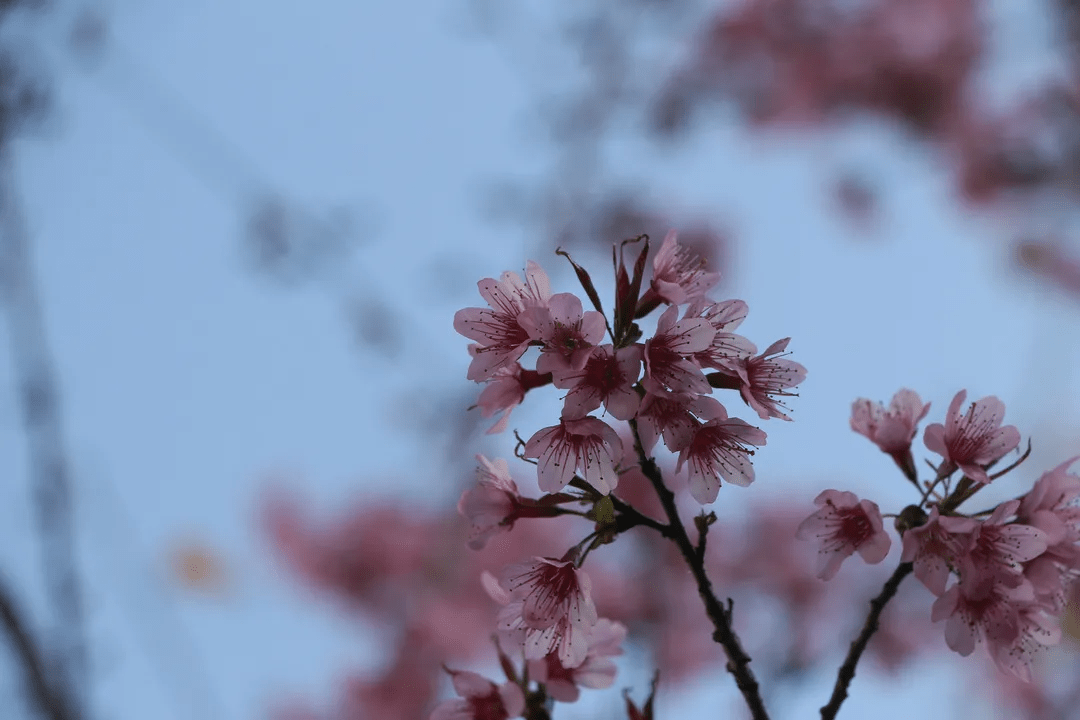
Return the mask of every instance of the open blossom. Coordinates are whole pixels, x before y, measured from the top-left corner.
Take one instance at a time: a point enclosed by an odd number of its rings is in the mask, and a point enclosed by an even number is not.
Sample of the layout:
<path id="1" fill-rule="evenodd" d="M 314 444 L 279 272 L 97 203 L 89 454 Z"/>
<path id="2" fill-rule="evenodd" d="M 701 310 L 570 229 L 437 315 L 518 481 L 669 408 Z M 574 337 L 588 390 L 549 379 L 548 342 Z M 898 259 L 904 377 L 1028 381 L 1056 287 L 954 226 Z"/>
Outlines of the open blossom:
<path id="1" fill-rule="evenodd" d="M 818 577 L 824 580 L 830 580 L 836 575 L 843 560 L 857 551 L 869 565 L 881 562 L 887 555 L 892 543 L 884 528 L 879 509 L 875 503 L 867 500 L 860 501 L 853 493 L 829 489 L 820 493 L 814 501 L 821 509 L 802 522 L 797 529 L 796 536 L 800 539 L 816 539 L 819 543 Z"/>
<path id="2" fill-rule="evenodd" d="M 541 373 L 581 369 L 591 354 L 591 350 L 604 335 L 605 325 L 603 315 L 596 311 L 583 312 L 581 300 L 571 293 L 559 293 L 551 296 L 546 304 L 528 308 L 518 318 L 518 322 L 528 333 L 532 340 L 542 342 L 543 349 L 535 369 Z"/>
<path id="3" fill-rule="evenodd" d="M 944 593 L 932 606 L 931 619 L 936 622 L 946 619 L 945 635 L 948 647 L 963 656 L 970 655 L 980 640 L 985 639 L 992 645 L 990 649 L 992 656 L 997 646 L 1011 646 L 1018 637 L 1020 630 L 1019 610 L 1035 598 L 1030 584 L 1009 588 L 984 575 L 971 578 L 964 578 Z"/>
<path id="4" fill-rule="evenodd" d="M 698 422 L 692 412 L 707 411 L 705 405 L 720 404 L 714 398 L 684 393 L 654 392 L 649 391 L 642 400 L 636 418 L 644 452 L 651 453 L 658 439 L 662 434 L 666 446 L 673 452 L 678 452 L 688 445 L 692 439 Z"/>
<path id="5" fill-rule="evenodd" d="M 721 273 L 705 271 L 705 260 L 677 242 L 677 232 L 671 229 L 667 234 L 653 261 L 653 276 L 650 290 L 667 303 L 677 305 L 689 302 L 703 295 L 719 281 Z"/>
<path id="6" fill-rule="evenodd" d="M 576 668 L 584 662 L 588 653 L 589 630 L 599 621 L 591 593 L 591 583 L 587 574 L 575 566 L 573 562 L 537 557 L 532 560 L 510 566 L 503 572 L 501 583 L 485 572 L 482 578 L 486 589 L 492 598 L 504 606 L 498 613 L 498 627 L 505 637 L 515 639 L 523 645 L 525 660 L 541 660 L 550 653 L 555 653 L 564 668 Z"/>
<path id="7" fill-rule="evenodd" d="M 930 402 L 924 405 L 916 392 L 905 388 L 897 392 L 893 397 L 887 410 L 882 404 L 861 397 L 853 403 L 850 423 L 851 429 L 873 441 L 883 452 L 893 455 L 908 451 L 917 431 L 917 425 L 929 412 Z"/>
<path id="8" fill-rule="evenodd" d="M 961 390 L 954 398 L 947 412 L 945 424 L 936 423 L 928 426 L 923 434 L 926 447 L 960 468 L 972 481 L 986 484 L 990 480 L 985 470 L 986 466 L 998 460 L 1020 443 L 1020 434 L 1015 426 L 1001 426 L 1005 410 L 1004 404 L 994 396 L 985 397 L 970 405 L 966 414 L 960 415 L 960 409 L 966 397 L 966 390 Z"/>
<path id="9" fill-rule="evenodd" d="M 774 417 L 790 421 L 788 416 L 779 409 L 783 406 L 777 398 L 796 395 L 786 390 L 799 384 L 805 379 L 807 372 L 805 367 L 794 361 L 773 357 L 784 352 L 791 338 L 785 338 L 775 342 L 759 355 L 744 361 L 745 380 L 740 390 L 744 400 L 749 407 L 757 412 L 761 419 Z"/>
<path id="10" fill-rule="evenodd" d="M 716 501 L 721 479 L 745 487 L 754 481 L 754 470 L 749 458 L 753 453 L 749 446 L 761 446 L 766 444 L 766 433 L 738 418 L 729 418 L 725 408 L 718 402 L 714 402 L 705 413 L 700 413 L 706 422 L 697 426 L 689 443 L 680 452 L 676 472 L 685 464 L 689 467 L 689 486 L 691 494 L 699 503 L 706 504 Z"/>
<path id="11" fill-rule="evenodd" d="M 633 387 L 639 378 L 642 359 L 642 346 L 634 345 L 615 350 L 611 343 L 593 348 L 583 368 L 553 371 L 553 383 L 557 388 L 570 390 L 565 399 L 563 416 L 567 418 L 581 418 L 603 405 L 612 416 L 619 420 L 627 421 L 634 417 L 642 400 Z"/>
<path id="12" fill-rule="evenodd" d="M 733 332 L 749 314 L 747 304 L 741 300 L 729 300 L 721 302 L 713 302 L 705 297 L 695 299 L 687 309 L 685 317 L 700 317 L 708 320 L 716 332 L 709 347 L 693 356 L 701 366 L 738 372 L 739 365 L 737 361 L 747 359 L 756 352 L 756 346 L 748 339 Z"/>
<path id="13" fill-rule="evenodd" d="M 959 572 L 964 579 L 972 576 L 985 577 L 1009 587 L 1016 587 L 1025 581 L 1020 563 L 1032 560 L 1047 550 L 1046 534 L 1037 528 L 1017 523 L 1006 523 L 1006 519 L 1012 516 L 1020 505 L 1020 500 L 1011 500 L 998 506 L 988 518 L 982 521 L 972 518 L 944 517 L 939 520 L 942 527 L 955 534 L 964 534 L 965 539 L 963 551 L 959 557 Z"/>
<path id="14" fill-rule="evenodd" d="M 514 683 L 508 682 L 498 686 L 476 673 L 465 671 L 447 670 L 451 674 L 454 687 L 460 698 L 443 701 L 433 711 L 430 720 L 507 720 L 521 715 L 525 709 L 525 699 L 520 687 Z"/>
<path id="15" fill-rule="evenodd" d="M 468 369 L 468 379 L 479 382 L 488 378 L 499 368 L 518 360 L 532 340 L 527 329 L 520 324 L 518 318 L 528 308 L 546 306 L 551 296 L 549 279 L 538 263 L 529 260 L 524 282 L 515 272 L 504 272 L 500 279 L 486 278 L 477 283 L 480 293 L 491 309 L 468 308 L 457 311 L 454 318 L 454 327 L 457 332 L 480 344 Z"/>
<path id="16" fill-rule="evenodd" d="M 580 469 L 585 480 L 601 493 L 607 494 L 617 485 L 618 475 L 615 469 L 615 461 L 622 456 L 622 442 L 615 430 L 599 419 L 592 417 L 577 419 L 562 419 L 559 424 L 539 430 L 526 442 L 524 458 L 538 458 L 538 480 L 540 489 L 548 493 L 558 492 L 569 483 L 576 471 Z"/>
<path id="17" fill-rule="evenodd" d="M 477 459 L 481 464 L 477 469 L 478 481 L 476 486 L 465 491 L 460 498 L 457 508 L 459 513 L 470 521 L 469 546 L 474 549 L 481 549 L 490 537 L 500 532 L 509 531 L 517 518 L 518 500 L 518 489 L 510 474 L 507 461 L 499 457 L 492 461 L 478 454 Z"/>
<path id="18" fill-rule="evenodd" d="M 627 627 L 621 623 L 602 618 L 587 632 L 588 651 L 585 659 L 578 667 L 565 668 L 554 653 L 540 660 L 529 660 L 528 667 L 530 678 L 545 685 L 548 695 L 560 702 L 576 702 L 580 694 L 579 688 L 606 689 L 614 683 L 617 668 L 611 657 L 623 654 L 621 645 L 627 635 Z"/>
<path id="19" fill-rule="evenodd" d="M 685 317 L 677 322 L 678 308 L 673 304 L 659 318 L 655 335 L 645 343 L 644 354 L 646 371 L 643 383 L 648 390 L 658 392 L 666 389 L 675 392 L 706 394 L 711 393 L 711 388 L 700 368 L 687 357 L 706 350 L 711 344 L 716 331 L 705 318 Z"/>

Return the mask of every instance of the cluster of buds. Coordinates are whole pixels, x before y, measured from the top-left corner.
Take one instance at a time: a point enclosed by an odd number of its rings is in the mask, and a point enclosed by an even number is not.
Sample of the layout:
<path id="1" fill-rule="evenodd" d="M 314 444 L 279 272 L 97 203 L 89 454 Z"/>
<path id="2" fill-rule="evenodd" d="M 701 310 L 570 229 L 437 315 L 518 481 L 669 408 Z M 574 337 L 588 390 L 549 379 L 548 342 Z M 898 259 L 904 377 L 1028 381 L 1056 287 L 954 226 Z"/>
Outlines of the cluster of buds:
<path id="1" fill-rule="evenodd" d="M 687 467 L 690 494 L 703 505 L 715 501 L 722 481 L 746 486 L 755 479 L 750 457 L 767 441 L 764 431 L 732 416 L 712 394 L 718 389 L 732 389 L 758 417 L 790 419 L 782 402 L 805 377 L 805 367 L 784 357 L 788 339 L 776 341 L 759 354 L 753 342 L 734 332 L 747 316 L 747 304 L 739 299 L 718 302 L 705 296 L 720 278 L 669 232 L 653 259 L 651 281 L 644 283 L 649 244 L 645 236 L 623 243 L 614 250 L 615 301 L 609 318 L 589 273 L 566 255 L 594 309 L 586 311 L 580 298 L 572 293 L 552 293 L 547 274 L 531 260 L 522 277 L 512 271 L 477 283 L 489 307 L 461 309 L 454 318 L 455 330 L 473 341 L 468 378 L 486 385 L 477 402 L 485 418 L 502 413 L 489 434 L 505 430 L 511 412 L 530 390 L 549 385 L 565 392 L 559 423 L 539 430 L 519 446 L 519 457 L 536 463 L 540 499 L 522 497 L 505 460 L 480 457 L 478 484 L 463 493 L 457 509 L 471 522 L 470 545 L 480 549 L 492 535 L 510 530 L 518 519 L 574 514 L 595 521 L 595 531 L 560 558 L 536 557 L 505 569 L 500 579 L 486 573 L 482 580 L 490 596 L 501 605 L 496 646 L 511 689 L 451 670 L 461 699 L 443 702 L 432 717 L 494 720 L 518 716 L 544 717 L 550 703 L 576 701 L 580 687 L 605 688 L 615 682 L 614 662 L 627 628 L 598 615 L 590 594 L 590 580 L 581 567 L 590 551 L 638 524 L 668 533 L 672 531 L 612 495 L 625 468 L 623 440 L 611 421 L 628 422 L 640 460 L 649 460 L 659 440 L 678 457 L 676 473 Z M 653 334 L 646 338 L 637 322 L 664 305 Z M 625 246 L 642 243 L 631 270 L 623 260 Z M 522 366 L 522 358 L 531 347 L 538 351 L 532 370 Z"/>
<path id="2" fill-rule="evenodd" d="M 979 512 L 963 512 L 960 507 L 984 487 L 1018 467 L 1028 453 L 1006 468 L 991 475 L 991 469 L 1020 443 L 1020 433 L 1015 426 L 1002 426 L 1005 405 L 995 396 L 974 401 L 962 414 L 966 391 L 958 392 L 949 406 L 944 423 L 929 424 L 924 431 L 925 447 L 941 457 L 930 480 L 919 481 L 911 450 L 918 424 L 929 410 L 916 393 L 906 389 L 896 393 L 888 409 L 863 398 L 854 403 L 850 426 L 891 456 L 921 497 L 895 515 L 895 527 L 902 539 L 901 574 L 912 572 L 937 599 L 930 610 L 933 622 L 944 620 L 947 646 L 967 657 L 982 640 L 999 669 L 1030 682 L 1032 660 L 1037 651 L 1060 640 L 1059 619 L 1065 604 L 1069 584 L 1080 572 L 1080 509 L 1073 502 L 1080 494 L 1080 477 L 1066 472 L 1076 457 L 1043 474 L 1027 493 Z M 819 577 L 833 578 L 843 560 L 857 552 L 870 564 L 882 561 L 892 545 L 877 505 L 847 492 L 826 489 L 817 499 L 820 510 L 802 522 L 798 536 L 819 541 Z"/>

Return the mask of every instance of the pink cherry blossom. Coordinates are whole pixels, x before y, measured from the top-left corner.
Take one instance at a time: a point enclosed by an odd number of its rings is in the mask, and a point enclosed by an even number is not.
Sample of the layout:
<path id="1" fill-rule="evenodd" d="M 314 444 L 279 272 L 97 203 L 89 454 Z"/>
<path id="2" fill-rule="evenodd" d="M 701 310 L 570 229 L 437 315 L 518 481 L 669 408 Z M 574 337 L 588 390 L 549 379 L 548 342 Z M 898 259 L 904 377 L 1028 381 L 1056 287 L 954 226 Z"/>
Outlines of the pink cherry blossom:
<path id="1" fill-rule="evenodd" d="M 689 487 L 691 494 L 699 503 L 706 504 L 716 501 L 721 479 L 745 487 L 754 481 L 754 469 L 748 457 L 754 453 L 749 447 L 766 445 L 766 433 L 738 418 L 729 418 L 725 408 L 717 401 L 703 417 L 706 422 L 697 426 L 689 444 L 680 451 L 676 473 L 687 463 L 689 470 Z"/>
<path id="2" fill-rule="evenodd" d="M 551 296 L 546 305 L 527 308 L 518 318 L 518 322 L 528 332 L 531 339 L 543 343 L 543 350 L 536 364 L 536 371 L 542 373 L 581 369 L 589 357 L 593 346 L 603 338 L 605 327 L 603 315 L 596 311 L 583 312 L 581 300 L 571 293 L 560 293 Z"/>
<path id="3" fill-rule="evenodd" d="M 714 398 L 683 393 L 655 392 L 649 391 L 643 398 L 637 413 L 637 419 L 643 450 L 648 454 L 652 452 L 658 439 L 662 434 L 666 446 L 673 452 L 678 452 L 690 443 L 698 423 L 691 411 L 700 410 L 703 404 L 720 404 Z"/>
<path id="4" fill-rule="evenodd" d="M 815 539 L 819 542 L 818 567 L 818 577 L 824 580 L 830 580 L 836 575 L 843 560 L 857 551 L 868 564 L 880 563 L 887 555 L 891 546 L 891 540 L 884 529 L 878 505 L 870 501 L 860 499 L 852 493 L 828 489 L 819 494 L 814 501 L 821 509 L 802 522 L 796 532 L 796 537 L 806 540 Z"/>
<path id="5" fill-rule="evenodd" d="M 477 405 L 480 409 L 482 417 L 489 418 L 498 413 L 502 413 L 498 421 L 488 429 L 486 434 L 496 434 L 505 430 L 508 425 L 512 410 L 523 401 L 525 394 L 531 389 L 545 385 L 551 381 L 551 376 L 524 369 L 517 361 L 510 364 L 501 366 L 494 371 L 485 382 L 486 386 L 478 398 Z M 469 350 L 474 356 L 480 346 L 471 343 Z"/>
<path id="6" fill-rule="evenodd" d="M 701 318 L 687 318 L 677 321 L 678 307 L 672 304 L 659 318 L 655 335 L 645 343 L 644 354 L 646 371 L 643 383 L 648 390 L 655 392 L 666 390 L 696 394 L 707 394 L 711 392 L 711 387 L 698 366 L 687 357 L 706 350 L 710 346 L 716 331 L 708 320 Z"/>
<path id="7" fill-rule="evenodd" d="M 641 398 L 633 388 L 640 375 L 643 350 L 639 344 L 615 350 L 610 343 L 593 349 L 583 368 L 553 371 L 553 383 L 557 388 L 570 390 L 565 399 L 563 416 L 567 418 L 581 418 L 603 405 L 612 416 L 619 420 L 627 421 L 634 417 L 639 407 Z"/>
<path id="8" fill-rule="evenodd" d="M 966 414 L 960 416 L 960 408 L 966 397 L 966 390 L 961 390 L 954 398 L 949 407 L 944 425 L 937 423 L 929 425 L 924 432 L 924 440 L 926 447 L 961 469 L 972 481 L 985 484 L 990 481 L 984 467 L 996 461 L 1019 445 L 1020 434 L 1015 426 L 1001 426 L 1005 410 L 1004 404 L 997 397 L 989 396 L 971 404 Z"/>
<path id="9" fill-rule="evenodd" d="M 985 576 L 963 578 L 933 603 L 931 618 L 935 623 L 947 618 L 945 635 L 948 647 L 963 656 L 970 655 L 980 640 L 985 639 L 994 646 L 1005 645 L 1011 646 L 1019 636 L 1020 628 L 1019 609 L 1035 599 L 1030 585 L 1022 585 L 1015 588 L 1009 588 Z"/>
<path id="10" fill-rule="evenodd" d="M 917 431 L 917 425 L 929 411 L 930 403 L 923 405 L 917 393 L 905 388 L 897 392 L 893 397 L 887 411 L 882 404 L 861 397 L 853 403 L 850 424 L 852 430 L 865 436 L 873 442 L 884 452 L 894 456 L 908 451 Z"/>
<path id="11" fill-rule="evenodd" d="M 457 506 L 458 512 L 470 521 L 469 546 L 474 549 L 481 549 L 490 537 L 500 532 L 510 531 L 517 517 L 519 490 L 510 475 L 507 461 L 499 457 L 492 461 L 481 455 L 476 455 L 477 460 L 482 464 L 477 468 L 478 485 L 464 491 Z"/>
<path id="12" fill-rule="evenodd" d="M 498 626 L 504 637 L 522 643 L 526 660 L 540 660 L 550 653 L 556 652 L 562 667 L 576 668 L 585 661 L 588 651 L 588 632 L 598 621 L 589 577 L 572 562 L 538 557 L 530 561 L 509 566 L 503 573 L 501 583 L 489 575 L 484 576 L 485 587 L 494 599 L 504 606 L 498 613 Z"/>
<path id="13" fill-rule="evenodd" d="M 763 419 L 772 417 L 788 420 L 792 419 L 780 409 L 786 409 L 778 398 L 798 395 L 786 390 L 801 383 L 806 378 L 806 368 L 799 363 L 776 356 L 784 352 L 791 338 L 785 338 L 775 342 L 762 353 L 754 357 L 738 359 L 734 364 L 735 373 L 722 369 L 718 377 L 720 387 L 738 387 L 745 403 Z"/>
<path id="14" fill-rule="evenodd" d="M 562 419 L 559 424 L 539 430 L 526 443 L 524 457 L 529 458 L 538 458 L 538 480 L 540 489 L 548 493 L 558 492 L 572 479 L 576 471 L 580 469 L 585 480 L 601 493 L 608 494 L 618 483 L 618 475 L 615 469 L 616 459 L 622 457 L 622 442 L 615 430 L 599 419 L 592 417 L 577 419 Z"/>
<path id="15" fill-rule="evenodd" d="M 686 303 L 702 296 L 720 280 L 720 273 L 705 271 L 705 261 L 687 248 L 677 243 L 677 232 L 671 229 L 667 234 L 653 261 L 653 276 L 651 284 L 651 291 L 665 302 L 675 305 Z"/>
<path id="16" fill-rule="evenodd" d="M 527 331 L 517 319 L 528 308 L 546 306 L 551 296 L 550 285 L 547 275 L 537 263 L 529 261 L 524 282 L 515 272 L 504 272 L 499 281 L 488 277 L 478 283 L 479 292 L 491 308 L 466 308 L 455 313 L 454 329 L 480 345 L 468 370 L 468 379 L 479 382 L 488 378 L 499 368 L 515 361 L 522 355 L 532 339 Z"/>
<path id="17" fill-rule="evenodd" d="M 991 649 L 992 656 L 999 669 L 1029 683 L 1032 682 L 1031 664 L 1037 653 L 1046 647 L 1059 643 L 1061 638 L 1061 629 L 1057 618 L 1049 615 L 1040 606 L 1028 604 L 1018 608 L 1018 631 L 1016 639 L 1010 642 L 995 643 Z"/>
<path id="18" fill-rule="evenodd" d="M 740 372 L 743 366 L 737 361 L 746 359 L 756 352 L 756 346 L 748 339 L 732 332 L 746 318 L 748 311 L 747 304 L 741 300 L 729 300 L 717 303 L 702 297 L 693 301 L 686 311 L 685 318 L 701 317 L 708 320 L 715 330 L 715 334 L 709 347 L 695 354 L 694 358 L 701 366 Z"/>
<path id="19" fill-rule="evenodd" d="M 947 582 L 953 568 L 958 566 L 958 559 L 964 551 L 966 536 L 952 533 L 942 525 L 937 506 L 933 506 L 927 520 L 923 525 L 907 530 L 903 535 L 902 544 L 903 548 L 901 562 L 914 562 L 914 574 L 933 594 L 940 597 L 945 593 Z"/>
<path id="20" fill-rule="evenodd" d="M 520 687 L 514 683 L 508 682 L 498 686 L 475 672 L 449 670 L 455 690 L 461 699 L 454 699 L 443 701 L 433 711 L 430 720 L 507 720 L 521 715 L 525 708 L 524 696 Z"/>
<path id="21" fill-rule="evenodd" d="M 1012 500 L 998 506 L 988 518 L 981 521 L 973 518 L 945 517 L 940 518 L 940 525 L 947 531 L 965 537 L 962 551 L 958 558 L 961 576 L 966 579 L 970 576 L 985 577 L 1009 587 L 1016 587 L 1025 581 L 1020 563 L 1028 561 L 1042 554 L 1047 549 L 1046 534 L 1037 528 L 1016 523 L 1006 523 L 1006 519 L 1014 515 L 1020 504 L 1020 500 Z"/>
<path id="22" fill-rule="evenodd" d="M 614 684 L 617 668 L 611 657 L 623 654 L 621 645 L 627 635 L 627 627 L 621 623 L 602 618 L 587 632 L 588 650 L 585 659 L 578 667 L 565 668 L 555 654 L 550 654 L 539 660 L 529 660 L 528 667 L 530 678 L 545 685 L 548 695 L 560 702 L 576 702 L 580 694 L 579 688 L 604 689 Z"/>

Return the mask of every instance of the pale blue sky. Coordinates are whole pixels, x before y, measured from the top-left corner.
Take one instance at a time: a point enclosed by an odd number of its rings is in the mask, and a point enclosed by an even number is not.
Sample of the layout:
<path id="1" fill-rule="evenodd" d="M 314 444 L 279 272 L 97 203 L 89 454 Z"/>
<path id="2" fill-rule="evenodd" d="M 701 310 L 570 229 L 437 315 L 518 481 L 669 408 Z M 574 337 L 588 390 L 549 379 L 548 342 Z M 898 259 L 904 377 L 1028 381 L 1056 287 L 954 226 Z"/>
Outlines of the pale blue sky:
<path id="1" fill-rule="evenodd" d="M 329 702 L 347 671 L 376 661 L 365 631 L 295 589 L 273 562 L 254 522 L 253 505 L 268 476 L 284 472 L 323 511 L 363 492 L 450 500 L 454 487 L 439 485 L 442 458 L 405 426 L 428 413 L 423 387 L 468 394 L 466 342 L 451 330 L 454 309 L 480 303 L 474 282 L 536 258 L 549 268 L 559 290 L 575 289 L 548 247 L 539 255 L 529 230 L 490 225 L 481 214 L 481 189 L 493 176 L 540 180 L 546 157 L 529 133 L 530 92 L 490 42 L 461 32 L 463 9 L 455 4 L 286 3 L 118 0 L 105 8 L 114 42 L 93 72 L 72 65 L 55 39 L 41 42 L 55 69 L 58 106 L 44 136 L 17 143 L 18 172 L 63 393 L 66 427 L 78 487 L 79 521 L 99 716 L 119 720 L 255 720 L 282 691 Z M 824 486 L 854 490 L 894 512 L 909 500 L 906 485 L 873 446 L 847 429 L 849 405 L 858 395 L 886 401 L 901 385 L 919 390 L 938 419 L 957 389 L 1000 396 L 1023 434 L 1038 433 L 1028 479 L 1077 448 L 1076 304 L 1011 273 L 1002 224 L 958 213 L 944 169 L 894 131 L 864 123 L 847 134 L 805 143 L 790 135 L 767 139 L 717 127 L 672 157 L 617 137 L 610 149 L 616 171 L 652 181 L 659 195 L 728 220 L 737 236 L 728 289 L 751 305 L 743 331 L 761 346 L 790 334 L 795 357 L 810 369 L 790 424 L 768 423 L 769 445 L 755 457 L 758 480 L 750 489 L 724 488 L 716 510 L 733 514 L 755 497 L 790 491 L 811 499 Z M 314 213 L 347 207 L 358 216 L 355 251 L 322 282 L 286 289 L 246 271 L 240 245 L 245 211 L 254 194 L 269 187 Z M 0 363 L 0 507 L 0 562 L 39 610 L 43 601 L 24 477 L 25 453 L 7 361 Z M 190 535 L 220 548 L 235 573 L 237 593 L 223 602 L 183 594 L 168 582 L 163 557 L 170 543 Z M 831 169 L 880 168 L 883 233 L 869 239 L 831 213 Z M 844 715 L 886 717 L 880 705 L 958 682 L 962 658 L 951 656 L 888 685 L 859 675 Z M 395 359 L 358 350 L 340 303 L 350 297 L 377 298 L 397 310 L 401 343 Z M 679 707 L 710 708 L 731 689 L 720 671 L 684 700 L 665 699 L 660 717 L 682 717 Z M 831 667 L 790 701 L 791 717 L 809 717 L 825 697 Z M 527 433 L 548 423 L 552 398 L 515 412 L 515 425 Z M 211 127 L 242 160 L 222 159 L 195 128 Z M 486 439 L 490 454 L 509 454 L 512 438 Z M 1039 68 L 1033 63 L 1007 65 L 1019 83 Z M 633 682 L 641 698 L 647 673 L 633 670 L 617 687 Z M 63 13 L 48 21 L 47 39 L 61 36 Z M 169 657 L 164 684 L 151 663 Z M 9 672 L 0 686 L 15 695 L 19 683 Z M 592 703 L 559 717 L 585 717 Z M 614 690 L 593 701 L 620 702 Z M 606 271 L 606 258 L 582 258 Z"/>

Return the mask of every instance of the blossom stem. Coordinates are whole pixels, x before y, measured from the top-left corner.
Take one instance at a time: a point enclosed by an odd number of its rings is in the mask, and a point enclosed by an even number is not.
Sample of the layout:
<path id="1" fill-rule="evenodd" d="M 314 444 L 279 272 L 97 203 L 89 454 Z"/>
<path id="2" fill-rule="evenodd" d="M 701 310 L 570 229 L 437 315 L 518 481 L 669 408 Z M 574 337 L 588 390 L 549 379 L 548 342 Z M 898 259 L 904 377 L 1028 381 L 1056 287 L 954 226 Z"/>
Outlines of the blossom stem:
<path id="1" fill-rule="evenodd" d="M 679 516 L 674 493 L 664 485 L 661 473 L 653 459 L 644 452 L 636 420 L 629 420 L 641 469 L 655 489 L 668 519 L 668 537 L 676 544 L 693 574 L 708 617 L 714 625 L 713 639 L 723 647 L 728 658 L 726 669 L 734 676 L 737 686 L 742 694 L 754 720 L 770 720 L 761 695 L 758 683 L 750 667 L 751 659 L 744 649 L 732 626 L 732 602 L 725 608 L 716 596 L 704 566 L 704 558 L 697 553 Z"/>
<path id="2" fill-rule="evenodd" d="M 848 695 L 847 690 L 855 674 L 856 666 L 872 635 L 877 631 L 881 614 L 889 600 L 895 595 L 901 582 L 913 569 L 913 563 L 909 562 L 900 564 L 884 586 L 882 592 L 870 602 L 871 608 L 860 634 L 852 643 L 845 660 L 839 669 L 837 679 L 829 702 L 820 709 L 822 720 L 833 720 L 839 711 L 841 705 Z"/>

